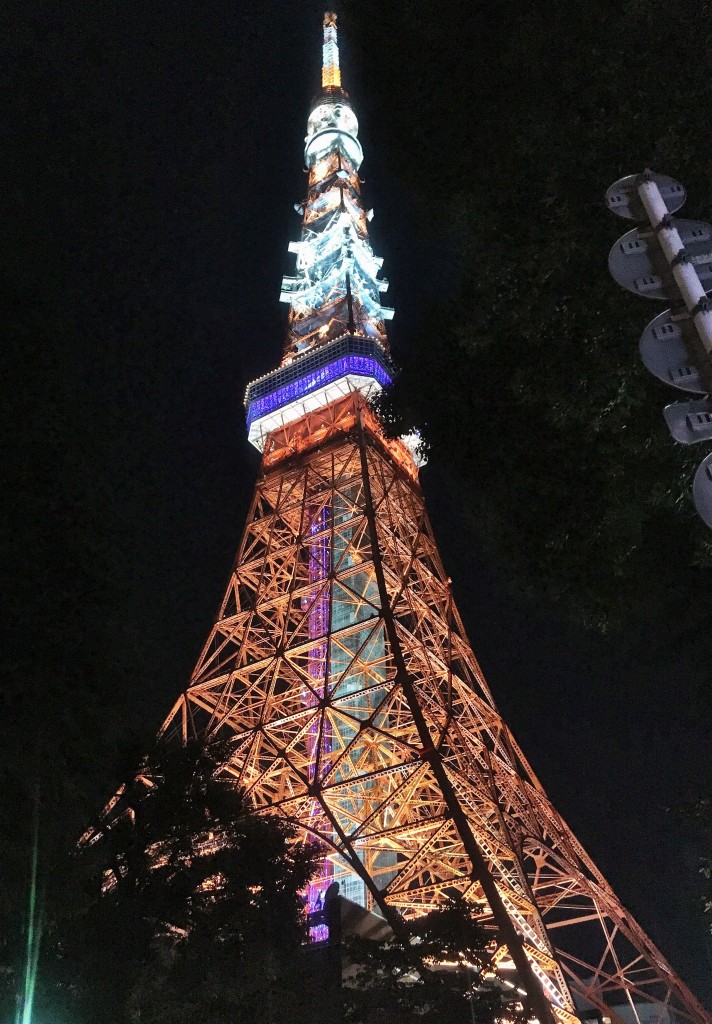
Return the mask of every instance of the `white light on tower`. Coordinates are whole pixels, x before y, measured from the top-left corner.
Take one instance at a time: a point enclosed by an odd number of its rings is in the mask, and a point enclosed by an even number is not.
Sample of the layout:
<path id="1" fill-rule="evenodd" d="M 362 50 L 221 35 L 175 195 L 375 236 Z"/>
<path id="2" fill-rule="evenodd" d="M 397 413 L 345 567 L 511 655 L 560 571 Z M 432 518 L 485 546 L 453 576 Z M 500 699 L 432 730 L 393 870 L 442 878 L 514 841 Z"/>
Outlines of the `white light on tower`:
<path id="1" fill-rule="evenodd" d="M 341 87 L 341 79 L 339 63 L 339 55 L 337 39 L 336 16 L 333 12 L 326 12 L 324 16 L 324 30 L 322 76 L 322 87 Z"/>

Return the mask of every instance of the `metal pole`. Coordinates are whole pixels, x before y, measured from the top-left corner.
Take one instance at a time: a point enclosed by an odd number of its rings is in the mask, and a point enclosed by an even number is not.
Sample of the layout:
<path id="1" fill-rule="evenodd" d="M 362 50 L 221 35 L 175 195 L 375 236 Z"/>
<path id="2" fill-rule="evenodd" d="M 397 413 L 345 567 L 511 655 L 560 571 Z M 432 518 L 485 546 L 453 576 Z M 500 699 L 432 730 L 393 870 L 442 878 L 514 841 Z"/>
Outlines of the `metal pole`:
<path id="1" fill-rule="evenodd" d="M 637 190 L 650 222 L 651 226 L 656 233 L 662 250 L 671 270 L 687 309 L 694 323 L 707 356 L 712 357 L 712 309 L 708 308 L 706 294 L 693 263 L 686 259 L 685 247 L 676 228 L 673 224 L 667 207 L 656 182 L 645 178 L 638 186 Z"/>

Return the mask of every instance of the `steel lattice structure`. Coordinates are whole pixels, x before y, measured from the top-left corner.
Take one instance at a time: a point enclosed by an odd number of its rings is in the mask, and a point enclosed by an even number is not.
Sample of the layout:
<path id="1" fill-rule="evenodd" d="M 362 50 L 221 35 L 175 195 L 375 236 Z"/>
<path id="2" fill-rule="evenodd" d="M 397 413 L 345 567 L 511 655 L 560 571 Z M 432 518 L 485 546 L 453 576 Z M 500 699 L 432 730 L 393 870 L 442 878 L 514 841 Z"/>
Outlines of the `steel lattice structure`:
<path id="1" fill-rule="evenodd" d="M 164 730 L 167 735 L 231 738 L 234 752 L 226 768 L 259 808 L 279 812 L 329 848 L 328 879 L 363 879 L 368 905 L 397 907 L 408 915 L 424 913 L 457 891 L 481 905 L 487 902 L 434 769 L 440 762 L 533 965 L 562 1021 L 574 1013 L 568 989 L 614 1017 L 612 1006 L 625 1001 L 674 1008 L 680 1020 L 706 1021 L 706 1013 L 625 909 L 549 801 L 497 709 L 467 639 L 433 535 L 410 453 L 402 443 L 388 439 L 362 398 L 354 394 L 299 423 L 274 445 L 257 486 L 234 570 L 216 622 L 187 689 L 169 715 Z M 429 739 L 424 743 L 413 710 L 422 714 Z M 301 452 L 298 435 L 318 440 Z"/>
<path id="2" fill-rule="evenodd" d="M 325 16 L 323 85 L 309 120 L 306 155 L 310 176 L 295 278 L 284 279 L 283 296 L 291 302 L 289 335 L 281 367 L 247 388 L 249 436 L 263 450 L 263 465 L 232 575 L 214 625 L 191 680 L 161 729 L 165 739 L 228 739 L 232 753 L 223 771 L 245 790 L 258 811 L 281 814 L 327 851 L 312 897 L 338 879 L 345 894 L 388 917 L 395 908 L 407 916 L 423 914 L 457 893 L 478 905 L 492 926 L 499 964 L 539 981 L 554 1020 L 570 1024 L 590 1006 L 622 1024 L 675 1020 L 709 1024 L 710 1018 L 618 899 L 552 805 L 499 712 L 465 634 L 429 523 L 411 445 L 388 436 L 367 398 L 392 376 L 378 294 L 386 288 L 369 245 L 357 174 L 361 151 L 355 116 L 341 87 L 334 15 Z"/>

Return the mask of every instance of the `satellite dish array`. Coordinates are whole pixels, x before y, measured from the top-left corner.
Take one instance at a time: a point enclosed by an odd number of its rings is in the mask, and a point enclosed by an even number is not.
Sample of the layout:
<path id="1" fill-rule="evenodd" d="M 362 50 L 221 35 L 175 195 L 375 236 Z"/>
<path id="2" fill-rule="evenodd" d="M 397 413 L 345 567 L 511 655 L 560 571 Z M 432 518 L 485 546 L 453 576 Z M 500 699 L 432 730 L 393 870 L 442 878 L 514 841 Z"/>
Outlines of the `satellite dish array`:
<path id="1" fill-rule="evenodd" d="M 620 217 L 642 223 L 618 239 L 609 253 L 608 264 L 612 276 L 622 287 L 641 297 L 670 302 L 672 306 L 649 322 L 640 339 L 640 354 L 647 369 L 665 383 L 684 391 L 705 397 L 672 403 L 664 408 L 664 417 L 674 441 L 687 445 L 712 440 L 712 303 L 706 294 L 712 291 L 712 225 L 705 222 L 672 218 L 686 200 L 685 188 L 672 178 L 647 171 L 642 174 L 626 176 L 610 186 L 605 195 L 606 206 Z M 712 528 L 712 455 L 711 451 L 698 467 L 693 484 L 693 500 L 698 513 L 708 527 Z"/>

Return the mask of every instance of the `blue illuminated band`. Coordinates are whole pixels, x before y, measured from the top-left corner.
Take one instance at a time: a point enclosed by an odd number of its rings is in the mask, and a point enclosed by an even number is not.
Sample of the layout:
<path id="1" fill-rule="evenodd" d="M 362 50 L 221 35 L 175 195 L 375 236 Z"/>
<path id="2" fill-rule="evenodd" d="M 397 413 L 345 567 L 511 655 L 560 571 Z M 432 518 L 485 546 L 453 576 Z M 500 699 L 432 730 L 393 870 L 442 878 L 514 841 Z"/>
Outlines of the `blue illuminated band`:
<path id="1" fill-rule="evenodd" d="M 308 373 L 260 398 L 250 401 L 248 391 L 248 403 L 247 420 L 248 426 L 258 419 L 315 391 L 324 386 L 350 374 L 373 378 L 382 388 L 392 384 L 392 377 L 374 357 L 350 353 L 327 365 Z"/>

